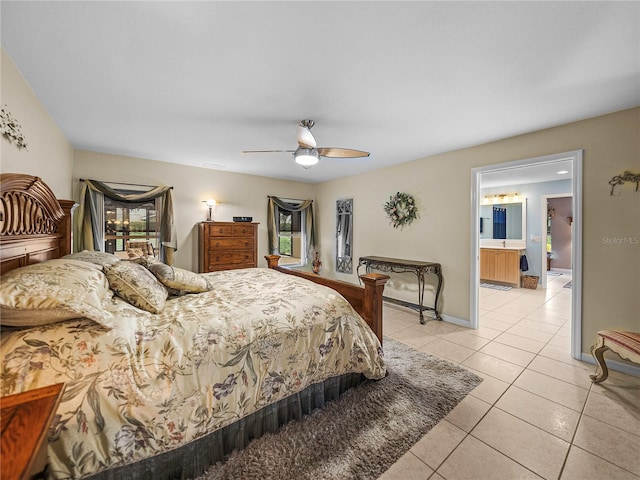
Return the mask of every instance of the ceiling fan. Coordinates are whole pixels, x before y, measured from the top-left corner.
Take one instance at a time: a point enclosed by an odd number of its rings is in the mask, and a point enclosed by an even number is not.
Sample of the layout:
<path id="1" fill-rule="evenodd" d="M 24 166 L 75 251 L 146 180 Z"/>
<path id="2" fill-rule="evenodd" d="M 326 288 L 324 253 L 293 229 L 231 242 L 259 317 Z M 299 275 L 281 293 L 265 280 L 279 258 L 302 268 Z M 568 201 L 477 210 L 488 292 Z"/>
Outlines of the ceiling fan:
<path id="1" fill-rule="evenodd" d="M 313 120 L 305 119 L 300 122 L 297 128 L 297 140 L 299 145 L 296 150 L 246 150 L 241 153 L 278 153 L 285 152 L 292 153 L 295 161 L 304 168 L 308 168 L 318 163 L 320 157 L 341 158 L 348 158 L 369 157 L 369 152 L 351 149 L 330 147 L 316 147 L 316 141 L 310 129 L 316 124 Z"/>

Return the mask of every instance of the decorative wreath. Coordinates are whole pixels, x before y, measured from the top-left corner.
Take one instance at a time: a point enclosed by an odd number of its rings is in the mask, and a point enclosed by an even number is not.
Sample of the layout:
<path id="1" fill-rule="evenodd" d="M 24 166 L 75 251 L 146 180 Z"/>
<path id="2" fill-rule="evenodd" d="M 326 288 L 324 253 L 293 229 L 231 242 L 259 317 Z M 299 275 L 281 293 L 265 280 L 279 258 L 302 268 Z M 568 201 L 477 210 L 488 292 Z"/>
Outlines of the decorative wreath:
<path id="1" fill-rule="evenodd" d="M 10 143 L 15 143 L 18 149 L 22 148 L 27 149 L 27 144 L 24 136 L 21 131 L 21 127 L 8 110 L 3 107 L 0 110 L 0 132 Z"/>
<path id="2" fill-rule="evenodd" d="M 413 197 L 408 194 L 399 192 L 390 197 L 389 201 L 384 204 L 384 209 L 391 224 L 394 228 L 404 228 L 404 226 L 411 224 L 418 216 L 418 211 Z"/>

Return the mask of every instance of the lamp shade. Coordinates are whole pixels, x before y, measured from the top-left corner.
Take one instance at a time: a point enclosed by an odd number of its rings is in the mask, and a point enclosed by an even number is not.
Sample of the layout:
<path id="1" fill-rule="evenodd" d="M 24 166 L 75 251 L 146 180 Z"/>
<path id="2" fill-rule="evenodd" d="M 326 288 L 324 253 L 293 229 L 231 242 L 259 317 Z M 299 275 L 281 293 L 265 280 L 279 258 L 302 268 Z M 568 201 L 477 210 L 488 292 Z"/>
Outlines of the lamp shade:
<path id="1" fill-rule="evenodd" d="M 217 203 L 215 199 L 210 199 L 206 200 L 206 205 L 210 207 L 212 207 L 217 205 Z"/>
<path id="2" fill-rule="evenodd" d="M 316 141 L 313 135 L 308 127 L 300 125 L 297 130 L 297 140 L 300 146 L 304 146 L 310 148 L 316 148 Z"/>

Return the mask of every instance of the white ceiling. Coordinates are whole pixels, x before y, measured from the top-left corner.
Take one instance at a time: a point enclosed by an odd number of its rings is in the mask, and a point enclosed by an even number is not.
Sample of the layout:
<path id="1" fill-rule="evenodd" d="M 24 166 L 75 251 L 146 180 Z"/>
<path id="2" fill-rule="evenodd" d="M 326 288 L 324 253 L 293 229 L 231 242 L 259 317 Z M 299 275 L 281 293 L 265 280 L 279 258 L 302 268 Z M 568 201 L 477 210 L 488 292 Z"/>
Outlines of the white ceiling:
<path id="1" fill-rule="evenodd" d="M 399 2 L 322 1 L 278 2 L 42 2 L 1 1 L 2 44 L 62 131 L 76 148 L 308 182 L 321 182 L 640 105 L 640 2 Z M 321 159 L 320 164 L 306 171 L 294 163 L 289 153 L 242 155 L 241 150 L 295 148 L 297 123 L 306 117 L 317 121 L 313 131 L 319 146 L 355 148 L 372 152 L 370 157 L 359 159 Z"/>

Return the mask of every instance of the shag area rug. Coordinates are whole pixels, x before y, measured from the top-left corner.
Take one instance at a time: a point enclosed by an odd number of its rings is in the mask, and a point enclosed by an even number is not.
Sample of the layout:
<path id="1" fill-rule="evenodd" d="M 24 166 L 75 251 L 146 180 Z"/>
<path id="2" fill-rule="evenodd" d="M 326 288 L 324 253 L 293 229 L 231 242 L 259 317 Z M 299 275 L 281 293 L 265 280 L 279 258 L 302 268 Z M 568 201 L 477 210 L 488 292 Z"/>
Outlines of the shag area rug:
<path id="1" fill-rule="evenodd" d="M 284 479 L 288 480 L 309 479 L 376 479 L 383 473 L 444 417 L 472 390 L 482 381 L 480 377 L 454 364 L 417 351 L 399 342 L 384 338 L 384 351 L 389 373 L 383 380 L 367 382 L 349 390 L 338 399 L 328 404 L 325 409 L 316 411 L 299 421 L 290 422 L 275 434 L 268 434 L 251 442 L 244 450 L 231 453 L 226 461 L 210 467 L 199 480 L 228 479 Z"/>

